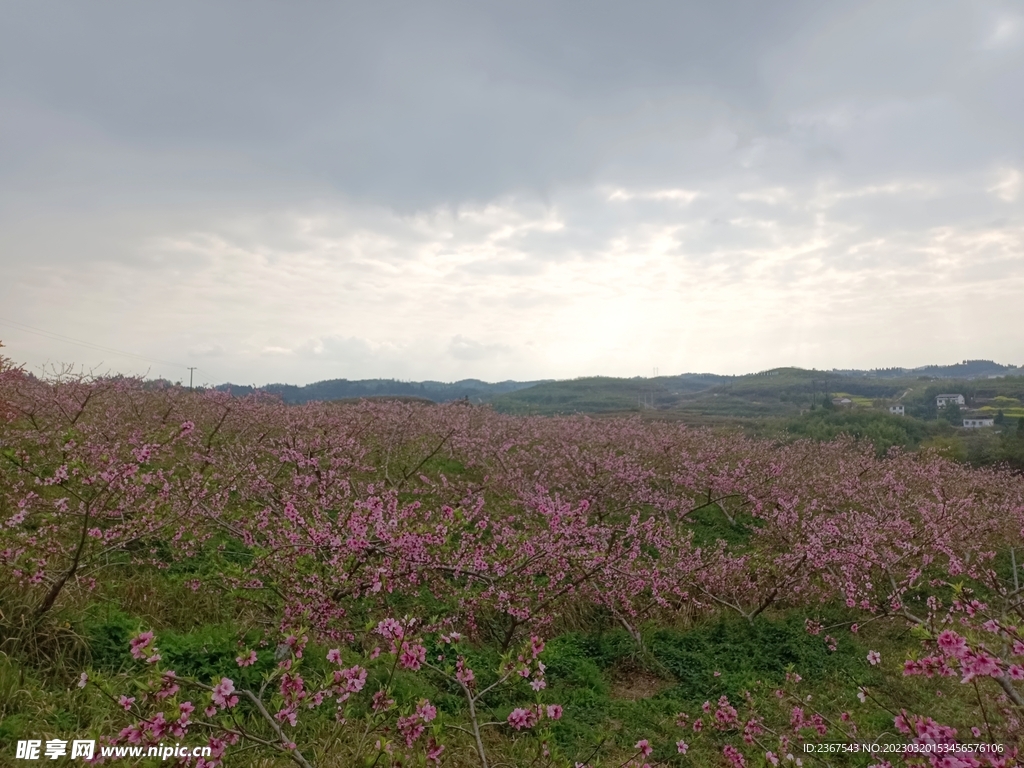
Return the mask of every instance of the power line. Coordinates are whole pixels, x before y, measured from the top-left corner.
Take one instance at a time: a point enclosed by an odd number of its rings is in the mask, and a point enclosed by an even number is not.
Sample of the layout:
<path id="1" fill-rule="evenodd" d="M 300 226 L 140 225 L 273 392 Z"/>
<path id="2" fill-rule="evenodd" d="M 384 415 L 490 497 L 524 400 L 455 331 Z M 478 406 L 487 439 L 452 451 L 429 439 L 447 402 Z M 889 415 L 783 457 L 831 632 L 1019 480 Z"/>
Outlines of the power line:
<path id="1" fill-rule="evenodd" d="M 37 328 L 26 324 L 0 317 L 0 325 L 6 325 L 15 329 L 63 342 L 76 344 L 96 350 L 138 359 L 153 363 L 169 365 L 186 369 L 190 367 L 180 363 L 157 359 L 100 345 L 71 337 Z"/>

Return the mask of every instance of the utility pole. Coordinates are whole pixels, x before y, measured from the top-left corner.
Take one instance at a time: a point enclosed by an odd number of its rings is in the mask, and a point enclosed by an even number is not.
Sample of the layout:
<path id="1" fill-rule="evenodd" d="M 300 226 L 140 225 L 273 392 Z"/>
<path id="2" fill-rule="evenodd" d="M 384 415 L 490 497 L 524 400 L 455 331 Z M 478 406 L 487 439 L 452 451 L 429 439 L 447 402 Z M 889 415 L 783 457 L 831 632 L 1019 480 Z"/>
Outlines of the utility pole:
<path id="1" fill-rule="evenodd" d="M 188 368 L 190 372 L 190 381 L 189 388 L 191 392 L 193 389 L 193 374 L 195 369 L 196 371 L 196 367 L 188 367 Z"/>

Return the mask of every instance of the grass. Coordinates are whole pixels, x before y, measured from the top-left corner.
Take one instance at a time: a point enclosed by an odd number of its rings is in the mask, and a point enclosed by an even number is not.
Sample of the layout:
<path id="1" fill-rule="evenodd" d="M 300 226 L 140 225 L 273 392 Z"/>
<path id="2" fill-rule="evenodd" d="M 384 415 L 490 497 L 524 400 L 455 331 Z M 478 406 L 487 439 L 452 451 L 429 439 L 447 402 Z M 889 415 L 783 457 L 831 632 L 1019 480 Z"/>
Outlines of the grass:
<path id="1" fill-rule="evenodd" d="M 674 725 L 679 712 L 699 717 L 702 703 L 724 695 L 739 706 L 746 692 L 766 702 L 785 680 L 787 671 L 798 669 L 805 678 L 807 693 L 823 698 L 849 696 L 851 679 L 859 684 L 881 685 L 880 673 L 865 662 L 869 642 L 891 660 L 904 656 L 914 643 L 900 632 L 861 637 L 837 630 L 839 649 L 831 653 L 820 636 L 807 634 L 803 609 L 761 616 L 751 624 L 737 617 L 717 616 L 689 627 L 647 626 L 643 632 L 645 649 L 640 649 L 626 631 L 598 625 L 583 631 L 565 632 L 549 641 L 544 655 L 549 686 L 541 700 L 564 705 L 564 716 L 552 729 L 553 748 L 568 760 L 584 759 L 595 750 L 611 763 L 626 758 L 641 737 L 668 743 L 691 736 Z M 116 730 L 109 708 L 91 689 L 82 692 L 59 675 L 41 676 L 17 656 L 0 654 L 0 744 L 23 738 L 67 737 L 68 733 L 98 735 Z M 238 669 L 233 659 L 237 652 L 235 629 L 231 624 L 204 624 L 185 631 L 165 630 L 158 634 L 159 646 L 169 664 L 182 672 L 212 679 L 228 673 L 242 684 L 255 684 L 265 668 Z M 126 640 L 138 629 L 139 619 L 116 609 L 83 623 L 93 674 L 101 680 L 138 664 L 127 653 Z M 394 694 L 403 701 L 429 697 L 447 717 L 463 718 L 465 701 L 448 683 L 425 675 L 400 675 Z M 474 646 L 467 655 L 485 685 L 498 657 L 493 649 Z M 702 764 L 716 760 L 712 743 L 696 745 L 687 762 L 675 754 L 660 755 L 669 765 Z M 485 700 L 485 718 L 503 720 L 515 702 L 498 694 Z M 307 719 L 303 736 L 315 739 L 332 732 L 327 714 Z M 305 676 L 313 678 L 325 671 L 324 649 L 310 646 Z M 843 612 L 829 609 L 818 618 L 826 624 L 844 624 Z M 452 764 L 462 765 L 470 750 L 455 738 L 451 756 L 462 755 Z M 371 681 L 384 672 L 371 666 Z"/>
<path id="2" fill-rule="evenodd" d="M 1007 419 L 1016 419 L 1024 417 L 1024 407 L 1020 406 L 1016 407 L 998 406 L 990 406 L 986 405 L 981 407 L 979 410 L 986 412 L 988 414 L 995 415 L 1001 410 L 1003 414 Z"/>
<path id="3" fill-rule="evenodd" d="M 844 392 L 836 392 L 831 394 L 835 398 L 849 398 L 854 406 L 866 408 L 873 408 L 875 405 L 875 400 L 867 397 L 852 394 Z"/>

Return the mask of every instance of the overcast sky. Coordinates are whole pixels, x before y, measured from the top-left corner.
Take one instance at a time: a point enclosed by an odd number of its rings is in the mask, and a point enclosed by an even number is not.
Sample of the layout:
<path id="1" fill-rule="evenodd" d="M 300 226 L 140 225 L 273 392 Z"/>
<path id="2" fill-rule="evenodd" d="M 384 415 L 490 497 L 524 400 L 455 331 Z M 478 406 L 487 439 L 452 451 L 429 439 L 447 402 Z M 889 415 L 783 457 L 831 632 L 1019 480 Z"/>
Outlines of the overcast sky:
<path id="1" fill-rule="evenodd" d="M 1024 3 L 978 0 L 751 2 L 380 2 L 0 2 L 0 335 L 8 355 L 31 368 L 65 362 L 179 379 L 194 365 L 198 382 L 301 383 L 330 378 L 519 379 L 708 371 L 739 374 L 784 365 L 824 368 L 908 366 L 982 358 L 1024 364 Z"/>

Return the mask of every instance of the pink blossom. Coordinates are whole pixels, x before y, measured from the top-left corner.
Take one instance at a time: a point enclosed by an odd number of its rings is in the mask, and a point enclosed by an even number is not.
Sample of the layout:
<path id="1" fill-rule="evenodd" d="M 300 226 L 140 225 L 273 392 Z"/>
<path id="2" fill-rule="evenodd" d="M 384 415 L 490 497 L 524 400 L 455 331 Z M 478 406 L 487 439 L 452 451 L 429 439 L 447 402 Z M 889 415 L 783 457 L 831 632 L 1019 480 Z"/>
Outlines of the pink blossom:
<path id="1" fill-rule="evenodd" d="M 388 697 L 385 690 L 379 690 L 373 695 L 371 705 L 374 712 L 379 712 L 386 710 L 395 705 L 395 700 Z"/>
<path id="2" fill-rule="evenodd" d="M 457 659 L 456 668 L 456 679 L 460 682 L 468 687 L 474 682 L 475 678 L 473 670 L 466 665 L 465 658 L 461 656 Z"/>
<path id="3" fill-rule="evenodd" d="M 955 658 L 962 658 L 968 651 L 966 639 L 952 630 L 945 630 L 938 635 L 936 642 L 938 646 L 947 656 L 951 656 Z"/>
<path id="4" fill-rule="evenodd" d="M 731 745 L 727 745 L 723 747 L 722 754 L 734 768 L 745 768 L 746 762 L 742 753 L 737 749 Z"/>
<path id="5" fill-rule="evenodd" d="M 521 708 L 517 708 L 512 710 L 508 716 L 507 721 L 514 729 L 519 730 L 532 727 L 536 722 L 536 715 L 532 710 Z"/>
<path id="6" fill-rule="evenodd" d="M 333 681 L 336 687 L 336 692 L 340 694 L 345 694 L 356 693 L 362 690 L 365 685 L 367 677 L 367 670 L 357 665 L 347 669 L 335 670 L 333 674 Z"/>
<path id="7" fill-rule="evenodd" d="M 401 639 L 404 635 L 404 629 L 398 621 L 392 618 L 388 618 L 378 623 L 376 631 L 382 636 L 390 640 L 396 640 Z"/>
<path id="8" fill-rule="evenodd" d="M 881 657 L 880 652 L 871 649 L 867 655 L 867 661 L 872 665 L 876 665 L 880 663 Z"/>
<path id="9" fill-rule="evenodd" d="M 980 678 L 995 675 L 1020 687 L 1024 640 L 990 616 L 1009 616 L 1007 596 L 987 588 L 991 611 L 969 591 L 992 579 L 993 560 L 1024 528 L 1019 479 L 994 469 L 975 469 L 931 454 L 894 451 L 882 459 L 863 441 L 768 441 L 668 424 L 614 419 L 517 419 L 481 409 L 424 408 L 402 403 L 289 406 L 261 398 L 152 389 L 139 383 L 102 381 L 59 384 L 19 376 L 14 386 L 5 362 L 0 371 L 0 426 L 18 461 L 0 468 L 0 581 L 34 593 L 60 581 L 87 525 L 79 578 L 69 579 L 60 600 L 85 598 L 108 560 L 150 569 L 185 561 L 225 538 L 259 555 L 233 562 L 225 584 L 230 590 L 274 593 L 269 622 L 294 630 L 274 677 L 290 674 L 281 712 L 335 699 L 343 719 L 346 699 L 366 690 L 366 670 L 345 671 L 332 653 L 327 688 L 297 685 L 303 626 L 324 646 L 367 642 L 362 607 L 408 604 L 415 595 L 436 592 L 457 608 L 458 621 L 475 634 L 492 615 L 510 616 L 529 640 L 511 673 L 540 688 L 542 633 L 570 609 L 613 606 L 642 623 L 677 604 L 748 615 L 762 606 L 800 605 L 811 615 L 820 606 L 846 604 L 863 626 L 902 605 L 922 614 L 936 636 L 902 668 L 909 674 L 979 683 L 983 701 L 964 696 L 958 722 L 980 722 L 984 706 L 1007 734 L 1020 730 L 1019 714 L 1003 716 L 1005 687 Z M 742 545 L 695 541 L 687 510 L 717 497 L 757 518 L 757 534 Z M 378 641 L 406 669 L 426 666 L 410 620 L 373 615 Z M 736 708 L 709 703 L 703 720 L 739 747 Z M 472 472 L 450 476 L 416 463 L 437 447 Z M 915 597 L 921 584 L 937 592 L 957 573 L 964 586 L 951 605 Z M 156 664 L 160 656 L 151 631 L 131 639 L 132 659 Z M 179 683 L 164 678 L 148 695 L 146 713 L 152 720 Z M 741 735 L 752 757 L 763 752 L 754 717 L 745 718 Z M 947 733 L 916 715 L 902 722 L 914 735 Z M 825 727 L 803 702 L 802 734 Z M 461 658 L 454 673 L 461 685 L 475 685 L 474 673 Z M 839 643 L 810 618 L 805 626 L 832 648 Z M 429 630 L 454 641 L 454 621 Z M 405 483 L 394 482 L 399 467 L 418 466 Z M 402 745 L 393 728 L 395 711 L 382 742 Z M 219 689 L 220 708 L 243 695 Z M 425 720 L 416 714 L 406 733 L 413 736 Z M 385 695 L 373 703 L 390 711 L 397 706 Z M 889 673 L 876 650 L 868 663 Z M 241 668 L 254 654 L 245 649 L 236 660 Z M 384 456 L 395 470 L 385 478 Z M 539 720 L 546 707 L 528 709 Z"/>
<path id="10" fill-rule="evenodd" d="M 412 747 L 414 742 L 424 733 L 425 727 L 418 717 L 414 715 L 413 716 L 401 717 L 397 720 L 396 725 L 397 729 L 403 736 L 407 747 Z"/>
<path id="11" fill-rule="evenodd" d="M 399 662 L 402 667 L 413 670 L 419 670 L 426 657 L 426 649 L 422 644 L 416 643 L 407 643 L 403 642 Z"/>
<path id="12" fill-rule="evenodd" d="M 275 718 L 280 722 L 287 722 L 287 724 L 293 727 L 297 724 L 297 715 L 293 707 L 287 707 L 275 713 Z"/>
<path id="13" fill-rule="evenodd" d="M 963 674 L 962 681 L 965 684 L 976 677 L 998 677 L 1002 674 L 1000 666 L 996 659 L 984 652 L 974 653 L 968 652 L 960 661 L 960 669 Z"/>
<path id="14" fill-rule="evenodd" d="M 149 647 L 154 638 L 154 633 L 151 631 L 147 631 L 138 635 L 130 641 L 130 652 L 134 659 L 144 659 L 150 652 Z"/>
<path id="15" fill-rule="evenodd" d="M 161 680 L 161 688 L 156 692 L 155 697 L 160 700 L 172 697 L 177 694 L 179 690 L 179 686 L 177 682 L 177 674 L 173 671 L 168 671 L 163 673 Z"/>
<path id="16" fill-rule="evenodd" d="M 434 720 L 437 714 L 436 707 L 431 704 L 428 700 L 423 700 L 417 705 L 416 714 L 423 722 L 430 722 Z"/>
<path id="17" fill-rule="evenodd" d="M 144 733 L 143 729 L 138 726 L 130 726 L 123 729 L 119 732 L 119 739 L 126 741 L 131 744 L 141 743 Z"/>
<path id="18" fill-rule="evenodd" d="M 232 695 L 235 690 L 234 684 L 231 679 L 224 677 L 213 689 L 211 696 L 214 703 L 221 708 L 231 708 L 237 705 L 239 700 L 237 695 Z"/>
<path id="19" fill-rule="evenodd" d="M 531 637 L 531 650 L 532 654 L 535 658 L 541 654 L 545 647 L 544 641 L 536 635 Z"/>
<path id="20" fill-rule="evenodd" d="M 436 743 L 433 737 L 429 737 L 428 746 L 426 752 L 426 759 L 435 763 L 435 764 L 439 764 L 441 755 L 445 749 L 445 747 Z"/>

